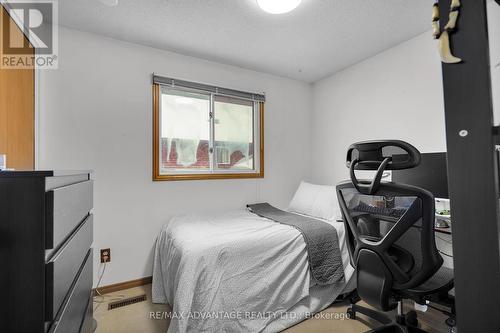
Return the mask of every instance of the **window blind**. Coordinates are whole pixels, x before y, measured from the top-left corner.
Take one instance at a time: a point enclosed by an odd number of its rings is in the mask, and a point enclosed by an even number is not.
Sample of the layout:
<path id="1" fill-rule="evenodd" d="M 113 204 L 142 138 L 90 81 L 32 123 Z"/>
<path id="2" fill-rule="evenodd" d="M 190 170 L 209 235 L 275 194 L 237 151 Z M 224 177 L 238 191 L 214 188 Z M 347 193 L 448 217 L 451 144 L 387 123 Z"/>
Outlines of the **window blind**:
<path id="1" fill-rule="evenodd" d="M 153 74 L 153 83 L 156 84 L 165 86 L 190 89 L 205 92 L 212 93 L 217 95 L 240 98 L 260 102 L 265 102 L 265 95 L 247 92 L 220 87 L 205 84 L 183 80 L 166 77 Z"/>

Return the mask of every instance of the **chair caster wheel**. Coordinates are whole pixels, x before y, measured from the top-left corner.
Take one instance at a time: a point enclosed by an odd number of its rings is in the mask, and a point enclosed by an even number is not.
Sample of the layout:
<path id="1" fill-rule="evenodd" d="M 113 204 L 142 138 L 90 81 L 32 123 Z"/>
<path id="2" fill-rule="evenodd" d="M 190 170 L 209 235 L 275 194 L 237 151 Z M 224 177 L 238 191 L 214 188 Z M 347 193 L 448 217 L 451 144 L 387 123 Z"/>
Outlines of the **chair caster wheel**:
<path id="1" fill-rule="evenodd" d="M 456 319 L 453 317 L 449 317 L 445 322 L 447 326 L 449 326 L 451 328 L 456 326 Z"/>
<path id="2" fill-rule="evenodd" d="M 354 309 L 350 308 L 348 308 L 346 312 L 348 318 L 354 320 L 356 319 L 356 311 Z"/>
<path id="3" fill-rule="evenodd" d="M 413 311 L 409 311 L 405 316 L 405 321 L 406 325 L 414 327 L 418 327 L 418 320 L 416 311 L 412 310 Z"/>
<path id="4" fill-rule="evenodd" d="M 451 333 L 457 333 L 456 320 L 456 318 L 454 317 L 450 317 L 445 321 L 446 325 L 450 328 L 449 331 Z"/>

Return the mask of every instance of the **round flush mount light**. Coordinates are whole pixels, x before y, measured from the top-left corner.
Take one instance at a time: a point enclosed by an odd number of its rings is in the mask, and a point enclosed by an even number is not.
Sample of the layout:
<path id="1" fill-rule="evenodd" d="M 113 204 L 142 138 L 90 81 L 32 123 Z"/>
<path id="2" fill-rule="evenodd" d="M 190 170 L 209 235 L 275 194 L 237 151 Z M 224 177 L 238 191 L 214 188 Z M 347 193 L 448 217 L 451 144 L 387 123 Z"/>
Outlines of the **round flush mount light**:
<path id="1" fill-rule="evenodd" d="M 118 5 L 118 0 L 99 0 L 101 3 L 105 5 L 110 7 L 114 7 Z"/>
<path id="2" fill-rule="evenodd" d="M 256 0 L 260 8 L 265 11 L 272 14 L 281 14 L 289 12 L 293 10 L 299 6 L 302 0 Z"/>

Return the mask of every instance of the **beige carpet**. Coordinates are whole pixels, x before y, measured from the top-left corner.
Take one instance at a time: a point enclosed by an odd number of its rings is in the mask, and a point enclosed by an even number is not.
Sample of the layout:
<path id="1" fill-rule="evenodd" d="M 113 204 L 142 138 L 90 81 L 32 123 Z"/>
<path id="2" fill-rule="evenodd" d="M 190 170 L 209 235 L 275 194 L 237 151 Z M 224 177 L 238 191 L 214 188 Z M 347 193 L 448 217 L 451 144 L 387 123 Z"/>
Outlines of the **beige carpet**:
<path id="1" fill-rule="evenodd" d="M 158 312 L 162 313 L 170 310 L 168 306 L 155 304 L 151 304 L 151 285 L 139 287 L 95 297 L 94 302 L 94 316 L 98 323 L 97 333 L 166 333 L 168 326 L 168 319 L 151 319 L 151 313 Z M 325 332 L 360 333 L 370 329 L 359 315 L 359 320 L 341 319 L 337 318 L 345 318 L 346 305 L 333 305 L 322 312 L 324 318 L 312 318 L 304 321 L 288 329 L 283 332 L 290 333 L 321 333 Z M 433 333 L 447 332 L 446 327 L 442 324 L 445 318 L 441 314 L 429 312 L 424 314 L 419 314 L 419 317 L 423 323 L 423 328 L 428 330 Z M 147 294 L 147 301 L 126 306 L 111 310 L 108 310 L 108 303 L 128 297 L 137 296 L 143 294 Z M 429 326 L 434 327 L 429 330 Z"/>

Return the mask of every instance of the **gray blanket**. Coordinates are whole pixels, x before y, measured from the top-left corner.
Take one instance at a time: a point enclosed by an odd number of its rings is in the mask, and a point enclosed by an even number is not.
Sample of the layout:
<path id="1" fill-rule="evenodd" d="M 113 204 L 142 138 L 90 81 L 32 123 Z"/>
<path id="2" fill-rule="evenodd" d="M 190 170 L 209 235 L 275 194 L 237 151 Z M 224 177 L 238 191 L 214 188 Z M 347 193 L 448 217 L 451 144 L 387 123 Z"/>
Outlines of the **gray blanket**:
<path id="1" fill-rule="evenodd" d="M 319 220 L 283 211 L 276 208 L 267 203 L 261 203 L 257 204 L 247 205 L 251 212 L 262 217 L 272 220 L 276 222 L 292 226 L 301 232 L 306 244 L 311 273 L 316 282 L 321 285 L 325 285 L 335 283 L 344 279 L 344 272 L 339 244 L 338 235 L 336 229 L 327 223 Z"/>

